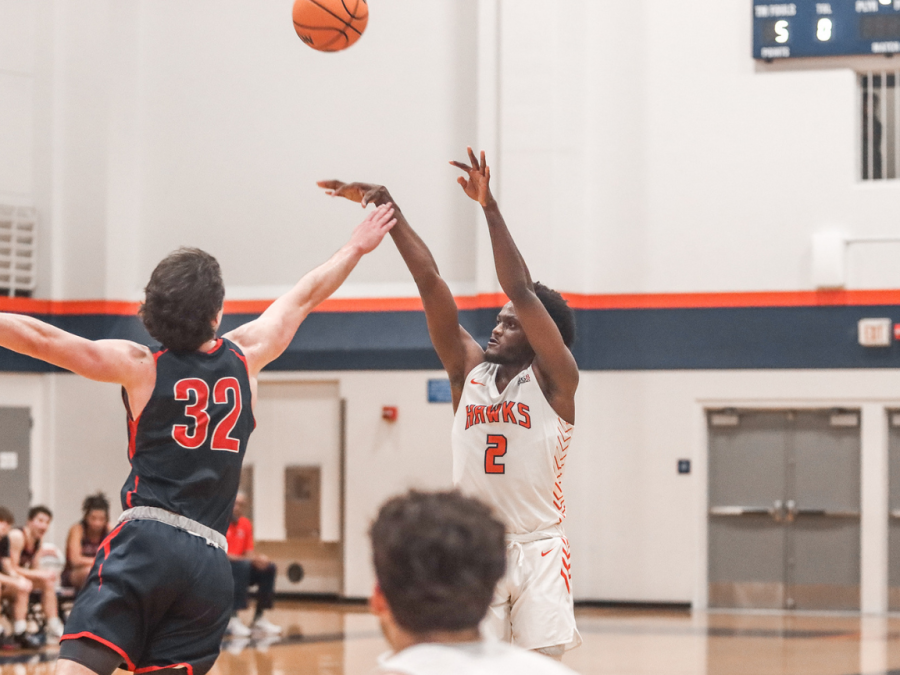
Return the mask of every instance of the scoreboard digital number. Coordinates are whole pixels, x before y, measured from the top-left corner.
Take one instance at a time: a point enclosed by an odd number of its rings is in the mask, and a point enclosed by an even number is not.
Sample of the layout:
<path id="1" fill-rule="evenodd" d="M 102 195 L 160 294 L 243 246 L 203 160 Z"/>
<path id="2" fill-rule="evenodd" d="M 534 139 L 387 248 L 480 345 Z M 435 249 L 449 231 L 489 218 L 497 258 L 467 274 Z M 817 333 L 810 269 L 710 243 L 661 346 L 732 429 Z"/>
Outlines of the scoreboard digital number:
<path id="1" fill-rule="evenodd" d="M 870 54 L 891 55 L 900 52 L 900 0 L 834 0 L 827 2 L 800 0 L 793 2 L 777 2 L 753 0 L 753 55 L 755 59 L 772 60 L 785 58 Z"/>

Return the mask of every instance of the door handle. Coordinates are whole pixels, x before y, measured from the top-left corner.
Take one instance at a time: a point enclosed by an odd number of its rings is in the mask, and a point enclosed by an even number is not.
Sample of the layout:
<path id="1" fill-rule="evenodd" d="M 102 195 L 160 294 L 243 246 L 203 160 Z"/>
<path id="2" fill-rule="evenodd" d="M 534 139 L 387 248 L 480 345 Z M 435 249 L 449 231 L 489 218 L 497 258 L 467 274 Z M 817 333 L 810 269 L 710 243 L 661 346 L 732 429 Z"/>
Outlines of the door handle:
<path id="1" fill-rule="evenodd" d="M 795 520 L 797 513 L 797 509 L 795 500 L 790 499 L 785 502 L 785 512 L 784 522 L 791 523 Z"/>
<path id="2" fill-rule="evenodd" d="M 784 505 L 782 500 L 778 499 L 773 502 L 773 505 L 769 512 L 773 519 L 777 523 L 781 523 L 784 519 Z"/>
<path id="3" fill-rule="evenodd" d="M 709 514 L 713 516 L 731 516 L 754 515 L 767 515 L 771 514 L 771 509 L 764 507 L 723 506 L 717 506 L 709 508 Z"/>
<path id="4" fill-rule="evenodd" d="M 860 512 L 855 510 L 841 509 L 813 508 L 800 508 L 795 510 L 795 515 L 802 516 L 818 516 L 832 518 L 860 518 Z"/>

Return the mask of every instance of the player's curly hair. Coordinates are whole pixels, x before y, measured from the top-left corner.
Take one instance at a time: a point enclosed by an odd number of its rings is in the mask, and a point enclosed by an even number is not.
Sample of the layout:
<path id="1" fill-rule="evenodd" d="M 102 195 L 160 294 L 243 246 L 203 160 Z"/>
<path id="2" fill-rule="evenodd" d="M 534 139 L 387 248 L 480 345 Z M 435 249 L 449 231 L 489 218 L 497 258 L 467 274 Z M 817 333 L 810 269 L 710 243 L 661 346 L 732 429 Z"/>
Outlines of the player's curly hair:
<path id="1" fill-rule="evenodd" d="M 576 333 L 576 325 L 574 312 L 560 293 L 539 282 L 534 282 L 534 291 L 558 327 L 565 345 L 570 348 L 574 342 Z"/>
<path id="2" fill-rule="evenodd" d="M 145 289 L 145 299 L 139 310 L 139 315 L 148 333 L 165 347 L 175 352 L 194 351 L 216 335 L 212 325 L 222 307 L 224 299 L 224 287 L 220 266 L 213 256 L 197 248 L 182 247 L 168 255 L 156 266 Z"/>
<path id="3" fill-rule="evenodd" d="M 441 630 L 455 631 L 477 627 L 487 611 L 496 585 L 506 569 L 505 528 L 486 505 L 476 499 L 465 497 L 457 491 L 427 493 L 413 490 L 402 496 L 394 497 L 384 504 L 370 530 L 375 571 L 379 586 L 397 623 L 406 630 L 418 634 Z"/>

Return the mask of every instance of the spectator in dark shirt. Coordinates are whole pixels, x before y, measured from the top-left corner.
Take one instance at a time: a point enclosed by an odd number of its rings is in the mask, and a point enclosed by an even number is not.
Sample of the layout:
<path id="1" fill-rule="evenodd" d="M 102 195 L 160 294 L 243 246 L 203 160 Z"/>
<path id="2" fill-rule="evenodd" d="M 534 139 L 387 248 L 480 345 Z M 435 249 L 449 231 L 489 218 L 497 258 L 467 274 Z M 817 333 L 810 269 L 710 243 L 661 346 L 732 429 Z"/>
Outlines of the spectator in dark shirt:
<path id="1" fill-rule="evenodd" d="M 0 597 L 9 600 L 12 604 L 14 641 L 23 648 L 40 648 L 40 641 L 26 632 L 27 626 L 26 620 L 29 597 L 33 585 L 28 579 L 10 574 L 10 548 L 8 534 L 14 522 L 13 514 L 4 507 L 0 507 Z M 0 628 L 0 636 L 2 636 L 2 628 Z"/>
<path id="2" fill-rule="evenodd" d="M 272 608 L 274 599 L 274 586 L 277 567 L 265 556 L 254 552 L 253 527 L 249 519 L 243 515 L 247 506 L 247 496 L 243 493 L 238 493 L 234 504 L 232 518 L 226 535 L 228 546 L 228 554 L 231 564 L 234 581 L 234 611 L 228 626 L 228 634 L 235 637 L 248 637 L 254 630 L 269 635 L 279 635 L 283 630 L 266 619 L 263 614 L 265 610 Z M 248 607 L 248 589 L 254 585 L 258 587 L 256 607 L 254 618 L 249 628 L 240 621 L 237 612 Z"/>
<path id="3" fill-rule="evenodd" d="M 41 569 L 39 563 L 41 555 L 42 539 L 52 521 L 52 513 L 46 506 L 34 506 L 29 510 L 27 523 L 21 528 L 13 528 L 8 535 L 9 543 L 8 574 L 15 577 L 24 578 L 31 582 L 36 590 L 40 590 L 42 594 L 42 606 L 47 617 L 47 633 L 52 637 L 60 637 L 63 632 L 63 625 L 58 615 L 58 607 L 56 589 L 59 578 L 59 572 L 51 569 Z M 3 560 L 6 567 L 7 560 Z"/>
<path id="4" fill-rule="evenodd" d="M 94 559 L 99 548 L 109 531 L 109 503 L 103 492 L 88 496 L 82 504 L 83 515 L 82 520 L 71 527 L 68 535 L 66 547 L 66 564 L 61 576 L 62 585 L 80 590 L 84 584 L 94 563 Z"/>

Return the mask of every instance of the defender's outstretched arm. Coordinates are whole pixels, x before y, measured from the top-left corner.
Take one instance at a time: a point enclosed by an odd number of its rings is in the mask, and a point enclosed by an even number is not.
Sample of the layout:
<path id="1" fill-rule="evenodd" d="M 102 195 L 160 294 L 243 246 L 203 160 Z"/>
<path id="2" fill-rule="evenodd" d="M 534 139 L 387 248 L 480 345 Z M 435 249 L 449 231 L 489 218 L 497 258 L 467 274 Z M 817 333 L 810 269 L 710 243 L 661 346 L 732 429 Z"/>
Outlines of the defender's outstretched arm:
<path id="1" fill-rule="evenodd" d="M 0 313 L 0 346 L 68 370 L 92 380 L 120 384 L 128 388 L 138 382 L 154 364 L 152 352 L 148 347 L 124 340 L 89 340 L 67 332 L 32 317 L 18 314 Z"/>
<path id="2" fill-rule="evenodd" d="M 290 343 L 300 325 L 314 308 L 331 295 L 346 279 L 362 257 L 376 248 L 395 224 L 394 210 L 389 203 L 379 207 L 367 216 L 352 234 L 348 242 L 327 261 L 303 276 L 293 289 L 273 302 L 260 317 L 231 331 L 225 336 L 240 346 L 244 352 L 250 374 L 253 378 L 269 363 L 282 354 Z"/>
<path id="3" fill-rule="evenodd" d="M 467 177 L 459 177 L 458 181 L 466 194 L 482 206 L 487 222 L 491 239 L 496 270 L 501 287 L 512 303 L 530 344 L 535 352 L 535 359 L 539 367 L 561 394 L 573 396 L 578 380 L 577 365 L 570 351 L 566 346 L 555 323 L 535 293 L 533 283 L 527 266 L 508 229 L 489 187 L 490 173 L 483 150 L 479 160 L 469 146 L 468 151 L 470 164 L 453 161 L 449 163 L 467 173 Z"/>
<path id="4" fill-rule="evenodd" d="M 335 181 L 320 181 L 318 185 L 326 189 L 330 195 L 349 199 L 362 205 L 393 203 L 395 208 L 397 223 L 390 233 L 417 286 L 424 307 L 430 337 L 437 353 L 451 381 L 455 408 L 466 376 L 470 370 L 483 360 L 483 350 L 459 323 L 457 306 L 448 286 L 440 275 L 438 267 L 428 247 L 411 226 L 384 186 L 364 183 L 346 183 Z"/>

